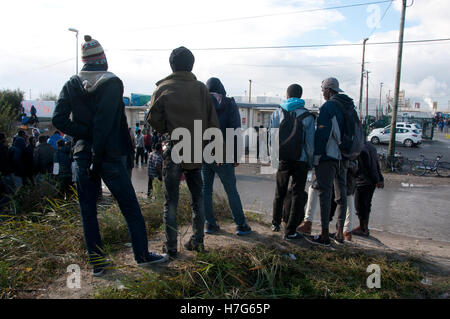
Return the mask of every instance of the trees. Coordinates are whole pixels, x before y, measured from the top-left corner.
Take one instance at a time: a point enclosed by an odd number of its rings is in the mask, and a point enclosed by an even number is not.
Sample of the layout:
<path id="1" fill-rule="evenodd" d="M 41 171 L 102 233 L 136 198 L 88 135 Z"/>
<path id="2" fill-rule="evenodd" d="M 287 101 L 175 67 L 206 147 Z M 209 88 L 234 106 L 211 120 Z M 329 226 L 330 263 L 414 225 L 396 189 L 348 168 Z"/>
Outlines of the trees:
<path id="1" fill-rule="evenodd" d="M 24 93 L 18 89 L 13 91 L 11 90 L 0 90 L 0 132 L 4 132 L 7 137 L 11 137 L 14 133 L 16 127 L 16 123 L 17 119 L 20 114 L 21 107 L 21 103 L 23 99 Z"/>

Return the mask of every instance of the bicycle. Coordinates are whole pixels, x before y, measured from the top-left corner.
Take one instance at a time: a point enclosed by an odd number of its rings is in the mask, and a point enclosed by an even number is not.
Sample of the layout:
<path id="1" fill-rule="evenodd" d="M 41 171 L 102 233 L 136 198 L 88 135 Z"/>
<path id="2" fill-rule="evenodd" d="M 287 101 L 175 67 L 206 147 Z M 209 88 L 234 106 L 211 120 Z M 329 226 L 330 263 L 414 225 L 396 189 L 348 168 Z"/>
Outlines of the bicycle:
<path id="1" fill-rule="evenodd" d="M 418 176 L 422 176 L 426 174 L 432 173 L 436 173 L 439 177 L 450 177 L 450 163 L 444 162 L 440 162 L 443 157 L 442 155 L 438 155 L 435 160 L 427 160 L 423 154 L 420 154 L 421 160 L 419 161 L 411 161 L 410 166 L 410 170 L 413 175 Z"/>
<path id="2" fill-rule="evenodd" d="M 378 156 L 380 163 L 380 167 L 382 171 L 387 171 L 396 172 L 400 173 L 403 172 L 403 168 L 405 161 L 403 156 L 400 152 L 396 152 L 394 156 L 389 156 L 384 152 L 380 154 L 378 154 Z"/>

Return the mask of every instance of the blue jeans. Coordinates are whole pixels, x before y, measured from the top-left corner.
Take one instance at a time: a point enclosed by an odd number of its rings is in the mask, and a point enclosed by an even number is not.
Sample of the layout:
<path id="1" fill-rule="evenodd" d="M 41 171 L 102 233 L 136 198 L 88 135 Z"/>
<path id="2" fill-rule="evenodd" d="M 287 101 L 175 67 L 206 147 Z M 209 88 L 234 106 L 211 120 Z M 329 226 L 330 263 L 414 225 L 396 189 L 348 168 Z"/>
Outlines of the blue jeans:
<path id="1" fill-rule="evenodd" d="M 100 234 L 97 216 L 97 201 L 101 187 L 101 178 L 117 201 L 119 205 L 121 212 L 125 218 L 131 240 L 135 259 L 138 263 L 145 261 L 145 258 L 148 253 L 148 244 L 145 224 L 130 177 L 129 177 L 126 166 L 126 157 L 107 157 L 102 161 L 100 176 L 102 177 L 95 180 L 90 179 L 88 175 L 89 168 L 91 164 L 91 152 L 81 152 L 74 155 L 75 163 L 77 188 L 83 227 L 85 243 L 87 248 L 91 263 L 95 264 L 95 261 L 104 256 L 103 246 Z"/>
<path id="2" fill-rule="evenodd" d="M 164 212 L 164 219 L 166 239 L 165 245 L 168 250 L 177 250 L 177 228 L 176 215 L 179 197 L 179 186 L 182 173 L 184 173 L 187 185 L 191 194 L 191 205 L 193 213 L 192 220 L 193 235 L 190 239 L 197 243 L 203 243 L 204 235 L 204 209 L 202 191 L 202 181 L 200 169 L 190 170 L 184 170 L 178 165 L 173 162 L 170 157 L 164 159 L 163 170 L 164 191 L 165 195 Z"/>
<path id="3" fill-rule="evenodd" d="M 216 225 L 216 221 L 213 212 L 213 204 L 212 199 L 214 178 L 216 172 L 222 183 L 228 198 L 228 202 L 231 210 L 234 222 L 239 226 L 245 225 L 246 221 L 241 202 L 237 189 L 236 184 L 235 169 L 231 163 L 226 163 L 219 167 L 216 163 L 211 164 L 203 163 L 202 171 L 203 185 L 203 193 L 206 222 L 211 225 Z"/>

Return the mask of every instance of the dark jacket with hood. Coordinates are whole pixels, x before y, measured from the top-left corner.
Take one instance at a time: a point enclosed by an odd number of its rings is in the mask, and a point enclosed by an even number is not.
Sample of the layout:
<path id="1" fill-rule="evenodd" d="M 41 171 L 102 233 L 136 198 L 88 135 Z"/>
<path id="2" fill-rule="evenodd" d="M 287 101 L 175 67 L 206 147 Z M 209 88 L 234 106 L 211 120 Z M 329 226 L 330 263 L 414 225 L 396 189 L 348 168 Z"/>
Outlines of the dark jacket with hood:
<path id="1" fill-rule="evenodd" d="M 72 176 L 72 165 L 71 150 L 68 146 L 64 146 L 57 149 L 59 150 L 54 154 L 54 163 L 58 163 L 59 165 L 59 170 L 58 177 L 63 178 L 71 178 Z"/>
<path id="2" fill-rule="evenodd" d="M 42 174 L 52 174 L 53 166 L 53 156 L 56 151 L 50 144 L 46 143 L 41 143 L 34 149 L 34 162 L 35 172 Z"/>
<path id="3" fill-rule="evenodd" d="M 317 122 L 317 129 L 315 134 L 314 147 L 315 164 L 319 158 L 320 162 L 328 160 L 341 160 L 342 158 L 341 152 L 339 146 L 344 129 L 344 117 L 341 108 L 349 108 L 354 109 L 355 107 L 352 99 L 344 94 L 336 94 L 322 105 Z"/>
<path id="4" fill-rule="evenodd" d="M 377 152 L 375 147 L 366 141 L 360 154 L 358 158 L 358 166 L 359 168 L 357 173 L 356 182 L 357 186 L 366 186 L 371 185 L 375 186 L 377 183 L 385 181 L 380 169 Z"/>
<path id="5" fill-rule="evenodd" d="M 25 158 L 24 153 L 26 146 L 26 142 L 24 138 L 18 136 L 14 140 L 13 145 L 10 150 L 10 158 L 12 166 L 12 170 L 13 174 L 20 177 L 24 177 L 25 175 Z"/>
<path id="6" fill-rule="evenodd" d="M 211 78 L 205 83 L 211 95 L 216 113 L 218 118 L 220 128 L 223 136 L 224 146 L 224 152 L 226 152 L 226 148 L 225 145 L 227 144 L 226 129 L 230 128 L 234 130 L 241 127 L 241 120 L 240 113 L 234 98 L 230 98 L 226 97 L 226 92 L 221 81 L 217 78 Z M 238 141 L 236 136 L 234 139 L 234 161 L 238 162 L 239 159 L 237 158 L 238 152 Z M 224 159 L 226 160 L 226 156 Z"/>
<path id="7" fill-rule="evenodd" d="M 101 66 L 91 65 L 85 65 L 78 75 L 71 78 L 64 86 L 58 98 L 52 120 L 53 125 L 60 130 L 74 138 L 74 155 L 82 151 L 93 151 L 93 162 L 100 163 L 105 156 L 124 156 L 133 150 L 130 139 L 123 100 L 123 83 L 118 77 Z M 72 119 L 69 118 L 72 113 Z"/>

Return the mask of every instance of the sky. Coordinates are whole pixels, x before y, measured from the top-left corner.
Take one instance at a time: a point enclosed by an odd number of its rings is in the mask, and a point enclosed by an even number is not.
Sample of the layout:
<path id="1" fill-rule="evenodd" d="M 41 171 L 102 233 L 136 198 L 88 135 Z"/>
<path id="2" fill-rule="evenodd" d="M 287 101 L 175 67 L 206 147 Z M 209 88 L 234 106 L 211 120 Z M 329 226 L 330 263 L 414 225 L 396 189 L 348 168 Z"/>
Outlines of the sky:
<path id="1" fill-rule="evenodd" d="M 199 80 L 205 82 L 212 76 L 222 80 L 229 96 L 243 96 L 248 94 L 250 78 L 252 82 L 252 96 L 271 96 L 284 98 L 286 89 L 291 83 L 299 83 L 304 89 L 304 98 L 320 100 L 321 94 L 320 84 L 323 79 L 332 76 L 338 79 L 343 90 L 358 103 L 361 68 L 362 46 L 228 50 L 222 48 L 343 44 L 361 44 L 364 38 L 369 37 L 366 49 L 366 68 L 369 72 L 369 98 L 379 98 L 381 81 L 383 101 L 390 90 L 392 96 L 394 89 L 398 45 L 370 45 L 375 42 L 398 41 L 400 21 L 401 1 L 383 2 L 375 0 L 241 0 L 141 1 L 137 0 L 117 1 L 16 0 L 2 3 L 2 18 L 0 22 L 3 43 L 0 47 L 0 89 L 22 89 L 25 93 L 25 97 L 35 99 L 42 93 L 52 93 L 58 95 L 63 85 L 76 71 L 76 53 L 87 33 L 100 42 L 106 53 L 110 70 L 124 81 L 126 95 L 132 93 L 151 94 L 156 87 L 155 83 L 170 74 L 169 56 L 172 49 L 183 46 L 191 49 L 195 57 L 194 73 Z M 450 101 L 450 54 L 450 41 L 432 43 L 404 44 L 401 87 L 412 102 L 420 102 L 422 110 L 429 111 L 433 101 L 438 101 L 438 109 L 448 112 Z M 408 0 L 409 6 L 406 13 L 405 40 L 416 40 L 450 38 L 450 0 Z M 75 33 L 68 31 L 68 27 L 79 29 L 79 42 L 77 48 Z M 336 8 L 369 2 L 381 2 L 370 5 Z M 311 10 L 320 8 L 335 8 L 327 10 Z"/>

